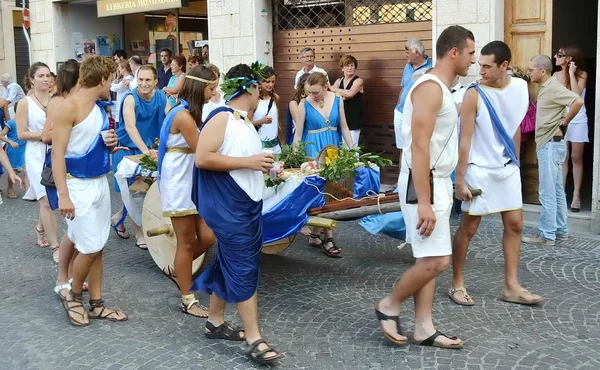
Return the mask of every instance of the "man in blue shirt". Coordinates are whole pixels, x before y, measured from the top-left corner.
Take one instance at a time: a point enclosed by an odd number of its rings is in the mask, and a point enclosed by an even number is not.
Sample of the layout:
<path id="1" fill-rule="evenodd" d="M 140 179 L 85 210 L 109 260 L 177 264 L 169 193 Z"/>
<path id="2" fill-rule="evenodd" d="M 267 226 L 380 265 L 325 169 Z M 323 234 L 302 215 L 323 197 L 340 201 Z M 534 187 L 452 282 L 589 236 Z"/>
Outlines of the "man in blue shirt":
<path id="1" fill-rule="evenodd" d="M 164 48 L 160 53 L 160 58 L 163 65 L 157 68 L 158 76 L 158 88 L 161 89 L 167 86 L 171 77 L 172 77 L 171 64 L 172 52 L 169 48 Z"/>
<path id="2" fill-rule="evenodd" d="M 405 101 L 415 80 L 433 66 L 431 61 L 425 53 L 425 48 L 419 39 L 411 39 L 406 42 L 405 49 L 407 59 L 407 63 L 404 69 L 402 79 L 398 103 L 394 111 L 394 126 L 396 138 L 396 145 L 400 152 L 400 160 L 404 143 L 402 132 L 403 110 Z"/>

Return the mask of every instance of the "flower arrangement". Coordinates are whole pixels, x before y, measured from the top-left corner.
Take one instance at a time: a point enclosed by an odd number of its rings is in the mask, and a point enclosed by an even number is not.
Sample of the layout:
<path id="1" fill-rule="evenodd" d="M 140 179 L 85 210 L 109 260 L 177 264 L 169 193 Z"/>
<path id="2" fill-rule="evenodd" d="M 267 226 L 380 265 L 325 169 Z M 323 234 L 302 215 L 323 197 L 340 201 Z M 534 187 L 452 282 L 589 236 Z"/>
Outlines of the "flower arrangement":
<path id="1" fill-rule="evenodd" d="M 279 161 L 283 161 L 285 163 L 284 168 L 301 168 L 302 163 L 306 162 L 306 158 L 307 154 L 306 146 L 311 143 L 299 142 L 296 146 L 288 145 L 283 145 L 281 148 L 281 154 L 276 155 L 275 160 Z"/>
<path id="2" fill-rule="evenodd" d="M 350 177 L 354 177 L 356 168 L 360 166 L 373 164 L 381 168 L 392 164 L 391 160 L 372 153 L 362 153 L 361 149 L 357 147 L 350 149 L 346 149 L 343 143 L 337 148 L 333 147 L 327 148 L 324 163 L 319 175 L 329 182 L 335 182 Z"/>

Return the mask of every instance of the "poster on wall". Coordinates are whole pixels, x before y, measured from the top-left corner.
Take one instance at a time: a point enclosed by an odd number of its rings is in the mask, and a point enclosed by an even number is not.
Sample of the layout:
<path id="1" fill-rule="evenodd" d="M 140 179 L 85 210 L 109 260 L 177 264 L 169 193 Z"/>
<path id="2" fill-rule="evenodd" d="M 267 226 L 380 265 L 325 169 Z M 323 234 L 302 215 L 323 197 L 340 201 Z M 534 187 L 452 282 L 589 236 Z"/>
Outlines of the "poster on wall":
<path id="1" fill-rule="evenodd" d="M 84 57 L 96 55 L 96 41 L 91 39 L 85 39 L 83 43 L 84 45 Z"/>
<path id="2" fill-rule="evenodd" d="M 111 55 L 117 50 L 121 49 L 121 43 L 120 36 L 114 34 L 109 36 L 109 40 L 111 51 Z"/>
<path id="3" fill-rule="evenodd" d="M 80 61 L 83 59 L 85 52 L 84 47 L 84 43 L 83 34 L 81 33 L 77 33 L 77 32 L 72 34 L 73 38 L 73 47 L 75 52 L 76 60 Z"/>
<path id="4" fill-rule="evenodd" d="M 107 57 L 111 56 L 111 49 L 110 45 L 109 36 L 105 35 L 100 35 L 96 36 L 96 49 L 97 55 L 103 56 L 107 56 Z"/>

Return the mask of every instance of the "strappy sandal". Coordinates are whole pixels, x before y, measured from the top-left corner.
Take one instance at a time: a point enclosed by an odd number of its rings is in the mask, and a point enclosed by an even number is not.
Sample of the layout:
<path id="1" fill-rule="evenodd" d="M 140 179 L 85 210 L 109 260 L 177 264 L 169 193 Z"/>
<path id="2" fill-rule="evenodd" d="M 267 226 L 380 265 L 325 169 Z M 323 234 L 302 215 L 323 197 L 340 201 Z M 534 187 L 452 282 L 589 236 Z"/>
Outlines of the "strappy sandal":
<path id="1" fill-rule="evenodd" d="M 272 362 L 282 357 L 281 355 L 275 351 L 272 347 L 270 347 L 264 339 L 260 339 L 250 344 L 248 344 L 249 348 L 246 352 L 246 356 L 251 360 L 259 364 L 267 364 Z M 266 354 L 270 352 L 277 353 L 276 356 L 270 357 L 266 357 Z M 260 351 L 257 347 L 261 344 L 265 344 L 266 348 Z"/>
<path id="2" fill-rule="evenodd" d="M 46 248 L 49 247 L 49 243 L 45 236 L 45 230 L 41 230 L 37 228 L 37 224 L 34 228 L 37 236 L 38 241 L 37 242 L 38 246 L 42 248 Z"/>
<path id="3" fill-rule="evenodd" d="M 246 337 L 242 337 L 241 334 L 246 332 L 242 329 L 235 329 L 230 326 L 226 321 L 222 324 L 216 327 L 208 320 L 205 325 L 205 336 L 210 339 L 224 339 L 234 341 L 244 341 Z"/>
<path id="4" fill-rule="evenodd" d="M 337 258 L 341 258 L 341 250 L 335 243 L 333 239 L 334 238 L 328 238 L 323 241 L 322 246 L 323 251 L 328 257 Z M 328 248 L 326 246 L 329 242 L 332 246 Z"/>
<path id="5" fill-rule="evenodd" d="M 308 244 L 312 247 L 321 249 L 323 246 L 323 242 L 321 239 L 320 235 L 311 233 L 309 237 Z"/>
<path id="6" fill-rule="evenodd" d="M 437 330 L 436 332 L 428 338 L 420 342 L 414 341 L 413 339 L 413 343 L 417 345 L 434 347 L 448 349 L 462 349 L 465 344 L 461 341 L 460 343 L 456 344 L 445 345 L 435 341 L 435 339 L 441 336 L 445 337 L 451 340 L 456 340 L 459 338 L 455 336 L 448 336 L 444 334 Z"/>
<path id="7" fill-rule="evenodd" d="M 163 274 L 170 280 L 175 284 L 178 290 L 180 289 L 179 285 L 176 279 L 176 276 L 174 272 L 174 268 L 170 265 L 169 265 L 162 269 Z"/>
<path id="8" fill-rule="evenodd" d="M 475 304 L 472 298 L 469 296 L 465 287 L 459 287 L 457 288 L 451 287 L 448 292 L 449 297 L 455 304 L 465 306 L 472 306 Z M 463 298 L 467 301 L 462 301 L 458 300 L 455 296 L 456 293 L 463 293 Z"/>
<path id="9" fill-rule="evenodd" d="M 89 315 L 90 319 L 97 319 L 106 320 L 114 322 L 122 322 L 128 320 L 128 316 L 123 312 L 115 309 L 105 307 L 104 303 L 102 298 L 96 300 L 92 299 L 89 300 L 90 307 L 89 308 Z M 97 308 L 102 308 L 98 314 L 94 314 L 93 310 Z M 122 314 L 123 318 L 119 318 Z"/>
<path id="10" fill-rule="evenodd" d="M 391 342 L 396 345 L 408 345 L 408 339 L 403 340 L 399 340 L 395 338 L 385 331 L 381 325 L 382 321 L 388 321 L 390 320 L 396 322 L 397 328 L 397 334 L 402 335 L 400 323 L 399 319 L 399 315 L 397 316 L 389 316 L 383 313 L 377 309 L 375 309 L 376 316 L 380 323 L 381 329 L 386 339 L 387 339 Z"/>
<path id="11" fill-rule="evenodd" d="M 84 281 L 84 283 L 82 285 L 82 291 L 88 291 L 89 289 L 88 283 Z M 73 282 L 73 278 L 70 278 L 68 281 L 68 282 L 71 286 Z"/>
<path id="12" fill-rule="evenodd" d="M 71 292 L 70 294 L 73 299 L 67 299 L 62 301 L 62 305 L 66 312 L 69 320 L 72 325 L 80 327 L 90 325 L 89 317 L 83 306 L 82 301 L 82 293 L 78 294 Z M 76 314 L 80 316 L 82 321 L 77 320 L 77 319 L 72 317 L 71 314 Z M 83 313 L 74 310 L 79 308 L 83 308 Z M 89 321 L 84 322 L 85 318 Z"/>
<path id="13" fill-rule="evenodd" d="M 70 283 L 66 283 L 64 284 L 55 286 L 53 290 L 62 302 L 68 299 L 68 295 L 66 296 L 62 295 L 61 292 L 63 290 L 71 290 L 71 285 Z"/>
<path id="14" fill-rule="evenodd" d="M 195 300 L 186 305 L 182 302 L 180 302 L 180 308 L 182 312 L 191 316 L 201 318 L 208 318 L 209 316 L 207 307 L 200 305 L 198 300 Z M 197 314 L 190 310 L 194 307 L 196 307 L 201 310 L 205 312 L 205 314 Z"/>
<path id="15" fill-rule="evenodd" d="M 581 201 L 579 200 L 573 200 L 570 207 L 571 208 L 571 212 L 576 213 L 580 212 Z"/>
<path id="16" fill-rule="evenodd" d="M 7 197 L 11 199 L 15 199 L 18 198 L 18 197 L 14 190 L 12 189 L 8 189 L 7 192 Z"/>
<path id="17" fill-rule="evenodd" d="M 52 254 L 53 259 L 55 263 L 59 263 L 59 245 L 53 246 L 50 250 Z"/>

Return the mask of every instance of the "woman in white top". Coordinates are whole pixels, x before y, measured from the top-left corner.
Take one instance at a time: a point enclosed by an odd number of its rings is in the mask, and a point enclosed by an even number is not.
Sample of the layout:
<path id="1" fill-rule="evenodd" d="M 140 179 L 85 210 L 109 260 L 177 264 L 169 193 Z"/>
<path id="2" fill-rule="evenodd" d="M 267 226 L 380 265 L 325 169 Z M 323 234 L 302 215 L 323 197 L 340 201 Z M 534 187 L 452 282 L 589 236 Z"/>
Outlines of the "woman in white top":
<path id="1" fill-rule="evenodd" d="M 264 149 L 272 149 L 274 153 L 281 153 L 281 143 L 285 143 L 285 139 L 280 137 L 280 130 L 278 120 L 279 95 L 275 91 L 275 82 L 277 77 L 273 68 L 265 65 L 263 79 L 259 85 L 260 98 L 258 106 L 253 112 L 249 112 L 252 124 L 257 128 Z"/>
<path id="2" fill-rule="evenodd" d="M 121 104 L 123 99 L 125 95 L 131 91 L 130 84 L 133 80 L 133 76 L 130 65 L 129 61 L 120 61 L 117 68 L 119 79 L 111 84 L 111 91 L 116 92 L 116 99 L 113 106 L 111 110 L 112 116 L 116 123 L 119 123 L 120 111 Z"/>
<path id="3" fill-rule="evenodd" d="M 32 86 L 31 94 L 19 102 L 16 114 L 17 129 L 19 139 L 28 141 L 25 156 L 30 186 L 24 198 L 38 200 L 40 209 L 40 219 L 35 227 L 39 246 L 44 247 L 52 246 L 53 253 L 58 250 L 57 227 L 56 218 L 50 207 L 46 194 L 45 188 L 40 182 L 46 154 L 46 146 L 42 141 L 42 132 L 46 119 L 46 111 L 51 98 L 50 87 L 51 79 L 50 70 L 46 64 L 37 62 L 30 67 L 27 74 Z"/>
<path id="4" fill-rule="evenodd" d="M 224 100 L 222 91 L 218 85 L 213 95 L 210 99 L 203 107 L 202 112 L 202 122 L 204 122 L 209 114 L 218 107 L 226 105 Z M 218 82 L 220 79 L 220 72 L 219 68 L 215 65 L 210 63 L 206 63 L 205 66 L 213 71 L 215 78 Z"/>
<path id="5" fill-rule="evenodd" d="M 567 156 L 563 166 L 563 177 L 565 184 L 569 169 L 569 162 L 572 162 L 574 187 L 571 209 L 572 212 L 579 212 L 581 204 L 580 192 L 583 176 L 583 164 L 582 160 L 585 143 L 589 142 L 588 133 L 588 121 L 585 104 L 569 124 L 566 132 L 565 139 L 568 145 Z M 556 65 L 563 68 L 554 74 L 554 77 L 566 87 L 580 96 L 585 99 L 586 85 L 588 75 L 585 71 L 582 56 L 579 50 L 575 47 L 561 47 L 555 55 L 556 61 Z"/>

